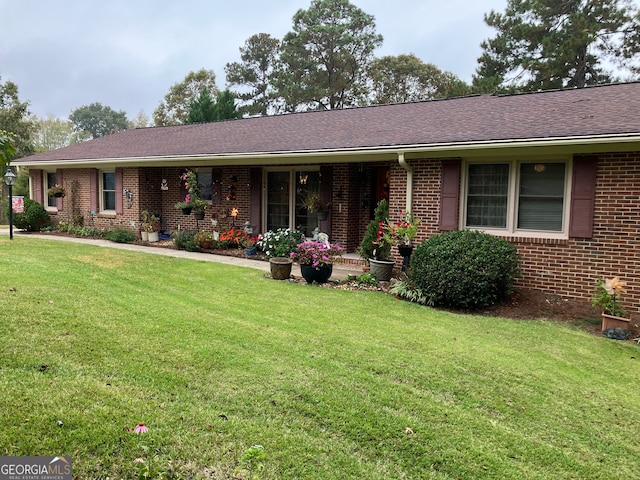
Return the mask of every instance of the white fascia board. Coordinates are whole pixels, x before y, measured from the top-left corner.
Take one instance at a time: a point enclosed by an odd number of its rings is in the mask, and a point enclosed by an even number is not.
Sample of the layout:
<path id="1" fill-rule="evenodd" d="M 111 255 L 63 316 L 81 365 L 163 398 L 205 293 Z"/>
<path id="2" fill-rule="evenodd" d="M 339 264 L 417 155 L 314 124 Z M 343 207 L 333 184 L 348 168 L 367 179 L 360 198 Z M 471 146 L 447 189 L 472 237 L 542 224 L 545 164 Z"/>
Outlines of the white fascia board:
<path id="1" fill-rule="evenodd" d="M 599 146 L 598 151 L 606 151 L 617 146 L 626 145 L 625 150 L 640 150 L 640 133 L 546 138 L 496 140 L 424 144 L 381 146 L 359 148 L 246 153 L 212 154 L 119 158 L 85 159 L 36 161 L 29 162 L 28 157 L 20 162 L 17 166 L 46 167 L 86 167 L 88 163 L 93 167 L 159 166 L 238 165 L 297 164 L 302 163 L 368 161 L 396 159 L 399 152 L 426 157 L 443 157 L 455 155 L 479 153 L 506 149 L 579 147 L 586 148 Z"/>

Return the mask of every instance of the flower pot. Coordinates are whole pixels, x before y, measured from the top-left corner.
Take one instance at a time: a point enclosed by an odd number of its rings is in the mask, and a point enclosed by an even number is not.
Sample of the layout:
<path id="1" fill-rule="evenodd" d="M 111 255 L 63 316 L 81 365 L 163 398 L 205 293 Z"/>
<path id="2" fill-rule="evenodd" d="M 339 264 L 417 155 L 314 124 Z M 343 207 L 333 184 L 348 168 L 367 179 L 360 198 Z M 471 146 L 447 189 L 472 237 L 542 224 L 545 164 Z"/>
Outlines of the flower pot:
<path id="1" fill-rule="evenodd" d="M 57 194 L 56 192 L 53 196 L 56 198 L 60 198 L 63 197 L 63 193 L 59 192 Z"/>
<path id="2" fill-rule="evenodd" d="M 149 239 L 148 232 L 143 230 L 142 232 L 141 230 L 141 238 L 143 242 L 148 242 Z"/>
<path id="3" fill-rule="evenodd" d="M 192 208 L 190 207 L 186 207 L 188 208 L 182 208 L 182 214 L 185 215 L 190 215 L 192 211 Z"/>
<path id="4" fill-rule="evenodd" d="M 378 260 L 371 258 L 369 260 L 370 270 L 371 274 L 379 281 L 390 281 L 395 263 L 396 262 L 388 260 Z"/>
<path id="5" fill-rule="evenodd" d="M 194 213 L 193 211 L 194 218 L 197 220 L 203 220 L 204 218 L 204 212 L 196 211 Z"/>
<path id="6" fill-rule="evenodd" d="M 159 236 L 158 232 L 148 232 L 148 241 L 151 243 L 158 242 L 159 240 Z"/>
<path id="7" fill-rule="evenodd" d="M 401 256 L 403 257 L 402 272 L 407 272 L 409 268 L 410 262 L 410 258 L 412 254 L 413 249 L 413 245 L 407 244 L 398 245 L 398 250 Z"/>
<path id="8" fill-rule="evenodd" d="M 318 211 L 317 216 L 318 221 L 326 221 L 328 217 L 328 212 L 319 212 Z"/>
<path id="9" fill-rule="evenodd" d="M 602 325 L 601 330 L 604 331 L 610 328 L 621 328 L 625 330 L 629 330 L 630 319 L 602 313 Z"/>
<path id="10" fill-rule="evenodd" d="M 318 267 L 314 267 L 311 265 L 305 264 L 301 264 L 300 267 L 302 276 L 309 284 L 314 283 L 326 283 L 329 279 L 331 277 L 333 264 L 326 264 Z"/>
<path id="11" fill-rule="evenodd" d="M 275 257 L 270 259 L 270 269 L 272 278 L 278 280 L 284 280 L 290 278 L 293 260 L 289 258 L 283 257 Z"/>
<path id="12" fill-rule="evenodd" d="M 256 247 L 254 246 L 245 249 L 245 254 L 248 256 L 255 256 L 257 251 Z"/>

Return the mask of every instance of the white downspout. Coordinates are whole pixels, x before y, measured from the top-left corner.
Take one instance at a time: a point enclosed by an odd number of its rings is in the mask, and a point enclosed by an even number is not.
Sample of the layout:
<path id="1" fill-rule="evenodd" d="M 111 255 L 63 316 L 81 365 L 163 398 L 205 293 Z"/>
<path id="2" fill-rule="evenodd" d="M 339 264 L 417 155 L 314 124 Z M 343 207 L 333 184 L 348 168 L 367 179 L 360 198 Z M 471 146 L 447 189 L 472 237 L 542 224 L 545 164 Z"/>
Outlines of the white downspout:
<path id="1" fill-rule="evenodd" d="M 398 152 L 398 162 L 401 167 L 407 172 L 406 183 L 406 191 L 405 212 L 412 212 L 413 183 L 413 170 L 412 166 L 407 163 L 404 156 L 404 152 Z"/>

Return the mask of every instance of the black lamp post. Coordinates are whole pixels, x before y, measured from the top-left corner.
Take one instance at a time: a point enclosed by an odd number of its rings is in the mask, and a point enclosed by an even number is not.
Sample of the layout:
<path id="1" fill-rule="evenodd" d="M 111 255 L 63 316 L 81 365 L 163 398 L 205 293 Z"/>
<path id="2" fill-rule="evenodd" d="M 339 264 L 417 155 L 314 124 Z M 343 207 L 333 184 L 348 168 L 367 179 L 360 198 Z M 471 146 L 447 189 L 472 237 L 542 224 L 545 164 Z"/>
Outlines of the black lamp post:
<path id="1" fill-rule="evenodd" d="M 12 188 L 16 180 L 16 176 L 13 172 L 9 166 L 4 175 L 4 180 L 5 184 L 9 187 L 9 220 L 10 236 L 10 240 L 13 240 L 13 215 L 12 192 Z"/>

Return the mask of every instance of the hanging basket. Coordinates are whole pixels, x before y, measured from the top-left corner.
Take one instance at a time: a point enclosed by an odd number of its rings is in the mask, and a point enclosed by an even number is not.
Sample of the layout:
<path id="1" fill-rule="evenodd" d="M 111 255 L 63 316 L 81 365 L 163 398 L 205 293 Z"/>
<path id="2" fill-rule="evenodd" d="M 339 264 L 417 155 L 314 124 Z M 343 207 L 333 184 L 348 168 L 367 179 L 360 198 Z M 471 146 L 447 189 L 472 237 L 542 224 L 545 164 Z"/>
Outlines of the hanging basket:
<path id="1" fill-rule="evenodd" d="M 185 215 L 190 215 L 192 211 L 192 208 L 190 207 L 185 207 L 187 208 L 182 208 L 182 214 Z"/>
<path id="2" fill-rule="evenodd" d="M 205 215 L 204 212 L 199 211 L 195 211 L 194 213 L 193 211 L 194 218 L 197 220 L 203 220 Z"/>

